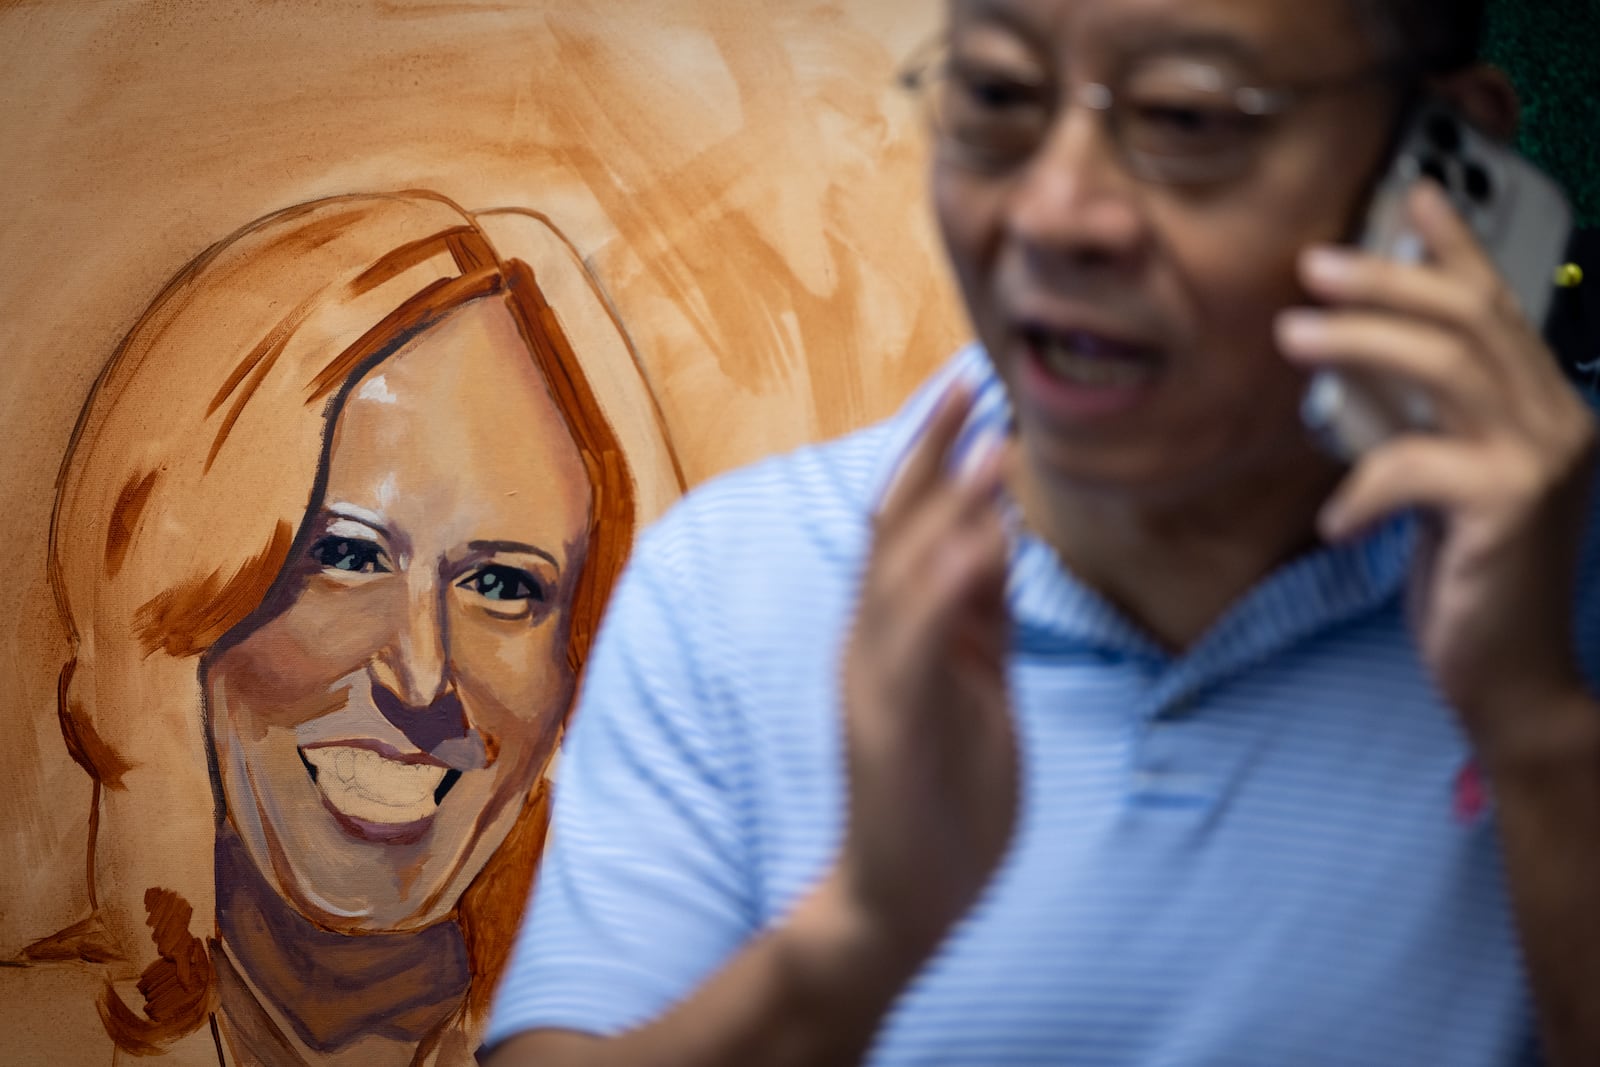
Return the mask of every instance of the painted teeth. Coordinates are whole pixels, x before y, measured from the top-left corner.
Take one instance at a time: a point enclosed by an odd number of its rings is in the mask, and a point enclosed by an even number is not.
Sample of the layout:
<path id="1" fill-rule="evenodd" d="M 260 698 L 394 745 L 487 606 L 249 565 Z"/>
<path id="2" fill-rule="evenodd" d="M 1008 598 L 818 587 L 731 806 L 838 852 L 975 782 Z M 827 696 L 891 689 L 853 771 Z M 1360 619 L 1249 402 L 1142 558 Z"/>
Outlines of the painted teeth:
<path id="1" fill-rule="evenodd" d="M 1041 351 L 1044 364 L 1054 375 L 1076 384 L 1094 387 L 1130 387 L 1144 383 L 1152 377 L 1154 369 L 1149 361 L 1142 359 L 1086 354 L 1068 342 L 1050 341 L 1042 344 Z"/>
<path id="2" fill-rule="evenodd" d="M 323 746 L 302 751 L 304 758 L 317 770 L 316 783 L 333 806 L 342 813 L 370 822 L 404 824 L 429 817 L 438 809 L 434 794 L 447 772 L 446 768 L 429 764 L 411 764 L 390 759 L 369 749 L 350 746 Z"/>

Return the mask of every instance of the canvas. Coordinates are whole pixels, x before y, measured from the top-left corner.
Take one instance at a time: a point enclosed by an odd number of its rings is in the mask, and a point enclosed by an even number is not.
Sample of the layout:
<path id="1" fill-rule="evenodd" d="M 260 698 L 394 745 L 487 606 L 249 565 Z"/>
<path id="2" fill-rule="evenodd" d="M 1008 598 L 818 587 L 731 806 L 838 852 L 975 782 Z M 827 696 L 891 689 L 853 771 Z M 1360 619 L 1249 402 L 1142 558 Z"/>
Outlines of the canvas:
<path id="1" fill-rule="evenodd" d="M 888 412 L 966 333 L 924 208 L 921 123 L 893 74 L 933 31 L 938 5 L 704 0 L 281 3 L 28 1 L 0 4 L 0 353 L 0 545 L 11 580 L 0 590 L 6 789 L 0 869 L 0 1063 L 469 1064 L 542 850 L 560 744 L 607 595 L 639 530 L 692 485 L 759 456 L 848 431 Z"/>

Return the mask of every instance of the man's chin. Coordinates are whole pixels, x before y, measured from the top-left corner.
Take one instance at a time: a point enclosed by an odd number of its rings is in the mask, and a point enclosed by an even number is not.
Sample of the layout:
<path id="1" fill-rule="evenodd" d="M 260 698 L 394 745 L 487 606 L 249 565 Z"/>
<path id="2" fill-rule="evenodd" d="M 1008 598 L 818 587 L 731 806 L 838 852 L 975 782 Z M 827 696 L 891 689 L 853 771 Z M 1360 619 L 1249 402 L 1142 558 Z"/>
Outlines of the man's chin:
<path id="1" fill-rule="evenodd" d="M 1021 451 L 1026 476 L 1047 491 L 1106 496 L 1153 503 L 1183 495 L 1184 487 L 1204 477 L 1205 457 L 1178 441 L 1126 440 L 1069 440 L 1053 435 L 1041 441 L 1023 429 Z"/>

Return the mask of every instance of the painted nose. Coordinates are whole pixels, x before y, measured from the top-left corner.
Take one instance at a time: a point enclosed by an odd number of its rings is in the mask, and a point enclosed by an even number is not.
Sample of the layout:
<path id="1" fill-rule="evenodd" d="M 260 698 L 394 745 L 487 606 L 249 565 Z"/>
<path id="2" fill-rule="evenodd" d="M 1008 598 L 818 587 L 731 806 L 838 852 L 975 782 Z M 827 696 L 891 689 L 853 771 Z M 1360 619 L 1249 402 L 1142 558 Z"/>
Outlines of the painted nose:
<path id="1" fill-rule="evenodd" d="M 471 732 L 461 700 L 453 687 L 445 690 L 426 705 L 410 704 L 383 684 L 375 684 L 372 689 L 372 697 L 377 710 L 419 749 L 443 759 L 452 765 L 476 754 L 481 745 L 449 744 L 471 739 Z M 471 765 L 481 764 L 482 758 L 472 758 L 467 760 Z"/>
<path id="2" fill-rule="evenodd" d="M 444 595 L 437 581 L 424 581 L 409 590 L 404 618 L 389 642 L 372 660 L 371 671 L 375 687 L 384 689 L 405 707 L 419 708 L 431 706 L 453 688 L 449 659 L 447 625 L 444 609 Z"/>
<path id="3" fill-rule="evenodd" d="M 489 759 L 485 738 L 472 727 L 457 688 L 451 656 L 445 591 L 436 578 L 421 577 L 408 592 L 406 616 L 389 644 L 370 663 L 371 693 L 375 708 L 415 746 L 461 771 L 487 766 Z"/>

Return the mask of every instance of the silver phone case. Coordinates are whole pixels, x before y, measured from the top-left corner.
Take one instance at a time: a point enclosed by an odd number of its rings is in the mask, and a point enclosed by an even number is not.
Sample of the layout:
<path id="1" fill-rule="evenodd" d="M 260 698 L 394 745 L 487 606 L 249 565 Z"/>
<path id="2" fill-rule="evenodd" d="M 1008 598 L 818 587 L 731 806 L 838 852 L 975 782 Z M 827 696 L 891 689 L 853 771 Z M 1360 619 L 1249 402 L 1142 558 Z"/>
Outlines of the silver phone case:
<path id="1" fill-rule="evenodd" d="M 1530 323 L 1542 327 L 1554 295 L 1554 274 L 1564 254 L 1572 226 L 1572 210 L 1556 183 L 1508 147 L 1490 139 L 1444 105 L 1425 100 L 1408 123 L 1391 166 L 1373 192 L 1360 246 L 1373 254 L 1405 262 L 1421 262 L 1427 250 L 1406 222 L 1405 196 L 1415 182 L 1426 176 L 1435 179 L 1445 190 L 1516 295 Z M 1433 405 L 1426 392 L 1411 384 L 1363 372 L 1324 370 L 1314 373 L 1302 404 L 1302 419 L 1326 450 L 1349 462 L 1395 434 L 1435 428 Z"/>

